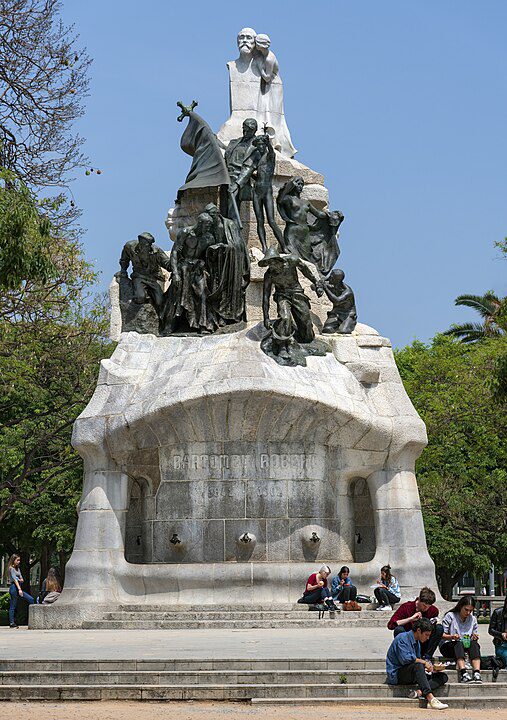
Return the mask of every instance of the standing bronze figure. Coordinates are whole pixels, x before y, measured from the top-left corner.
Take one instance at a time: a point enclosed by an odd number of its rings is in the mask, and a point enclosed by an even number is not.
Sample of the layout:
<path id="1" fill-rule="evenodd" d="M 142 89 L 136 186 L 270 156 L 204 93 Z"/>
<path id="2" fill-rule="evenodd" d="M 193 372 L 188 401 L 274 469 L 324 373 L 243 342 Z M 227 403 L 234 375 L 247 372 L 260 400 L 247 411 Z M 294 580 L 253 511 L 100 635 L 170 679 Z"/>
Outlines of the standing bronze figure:
<path id="1" fill-rule="evenodd" d="M 282 251 L 285 251 L 284 237 L 275 220 L 273 193 L 273 181 L 276 159 L 274 150 L 268 133 L 254 137 L 252 147 L 245 159 L 240 173 L 236 182 L 240 185 L 253 178 L 253 205 L 257 223 L 257 231 L 263 252 L 266 253 L 267 249 L 265 222 L 266 218 Z"/>
<path id="2" fill-rule="evenodd" d="M 310 312 L 310 302 L 299 281 L 298 270 L 312 282 L 312 286 L 319 298 L 324 293 L 321 282 L 300 259 L 292 255 L 280 255 L 275 247 L 270 247 L 264 258 L 259 261 L 259 267 L 267 267 L 263 283 L 263 311 L 264 325 L 271 333 L 260 343 L 264 351 L 275 356 L 285 364 L 300 364 L 296 357 L 298 350 L 296 343 L 310 344 L 315 338 Z M 269 306 L 273 287 L 278 316 L 273 322 L 269 317 Z"/>
<path id="3" fill-rule="evenodd" d="M 258 129 L 258 125 L 256 120 L 252 118 L 247 118 L 242 125 L 243 134 L 241 138 L 231 140 L 225 151 L 225 161 L 230 178 L 228 205 L 228 218 L 236 220 L 240 224 L 239 217 L 242 200 L 248 201 L 252 200 L 252 192 L 250 176 L 244 178 L 240 181 L 238 181 L 240 175 L 243 168 L 243 164 L 252 147 L 252 142 Z"/>

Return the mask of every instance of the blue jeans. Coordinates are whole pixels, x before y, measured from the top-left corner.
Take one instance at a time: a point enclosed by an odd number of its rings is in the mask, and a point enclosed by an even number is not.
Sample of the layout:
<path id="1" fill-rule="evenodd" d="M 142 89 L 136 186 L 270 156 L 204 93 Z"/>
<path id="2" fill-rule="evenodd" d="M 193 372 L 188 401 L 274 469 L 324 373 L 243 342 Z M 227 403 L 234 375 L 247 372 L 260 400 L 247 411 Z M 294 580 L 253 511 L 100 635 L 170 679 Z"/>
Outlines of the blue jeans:
<path id="1" fill-rule="evenodd" d="M 10 595 L 9 618 L 9 624 L 14 626 L 15 622 L 15 613 L 19 598 L 21 597 L 15 584 L 11 583 L 9 590 Z M 23 592 L 22 598 L 30 604 L 34 604 L 34 598 L 26 592 Z"/>
<path id="2" fill-rule="evenodd" d="M 495 653 L 497 657 L 501 658 L 504 662 L 506 668 L 507 666 L 507 643 L 505 640 L 501 645 L 497 646 L 496 649 Z"/>

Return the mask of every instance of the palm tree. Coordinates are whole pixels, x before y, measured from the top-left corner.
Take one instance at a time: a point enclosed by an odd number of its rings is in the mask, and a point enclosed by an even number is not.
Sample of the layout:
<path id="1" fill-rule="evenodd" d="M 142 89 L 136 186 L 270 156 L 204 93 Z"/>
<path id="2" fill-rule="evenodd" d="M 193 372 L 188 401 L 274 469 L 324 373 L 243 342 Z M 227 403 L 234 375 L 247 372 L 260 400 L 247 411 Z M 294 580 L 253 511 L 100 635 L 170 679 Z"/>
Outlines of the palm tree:
<path id="1" fill-rule="evenodd" d="M 501 299 L 492 292 L 489 291 L 483 295 L 462 295 L 456 298 L 455 305 L 469 307 L 475 309 L 483 319 L 482 323 L 469 322 L 458 325 L 454 325 L 443 334 L 447 335 L 451 335 L 460 339 L 465 343 L 475 342 L 482 339 L 492 337 L 500 337 L 507 334 L 507 298 Z"/>

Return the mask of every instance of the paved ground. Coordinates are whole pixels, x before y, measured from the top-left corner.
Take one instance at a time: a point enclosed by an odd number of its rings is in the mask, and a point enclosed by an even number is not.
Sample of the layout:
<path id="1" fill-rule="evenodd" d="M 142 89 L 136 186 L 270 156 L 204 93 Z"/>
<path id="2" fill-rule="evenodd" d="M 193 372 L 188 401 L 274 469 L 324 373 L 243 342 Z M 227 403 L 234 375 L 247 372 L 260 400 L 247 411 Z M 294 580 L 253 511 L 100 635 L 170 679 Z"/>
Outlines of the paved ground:
<path id="1" fill-rule="evenodd" d="M 421 709 L 415 703 L 413 708 L 394 706 L 383 706 L 375 709 L 348 705 L 344 708 L 281 706 L 275 708 L 255 707 L 241 703 L 217 703 L 188 701 L 184 703 L 177 702 L 163 703 L 114 702 L 48 703 L 1 703 L 0 708 L 0 720 L 11 720 L 15 718 L 27 718 L 44 717 L 44 720 L 89 720 L 90 716 L 95 720 L 138 720 L 147 716 L 152 720 L 225 720 L 231 720 L 247 718 L 251 720 L 339 720 L 340 716 L 345 720 L 372 720 L 373 713 L 375 720 L 412 720 L 428 718 L 436 718 L 445 720 L 507 720 L 507 709 L 470 710 L 450 709 L 439 712 Z"/>
<path id="2" fill-rule="evenodd" d="M 291 658 L 322 657 L 324 653 L 331 658 L 384 658 L 392 636 L 388 628 L 329 628 L 323 620 L 316 622 L 315 629 L 179 630 L 30 630 L 23 628 L 12 630 L 7 627 L 0 627 L 0 659 L 20 659 L 24 658 L 53 660 L 76 659 L 136 659 L 207 658 L 213 659 L 228 658 Z M 486 627 L 479 634 L 483 654 L 493 654 L 493 646 Z"/>

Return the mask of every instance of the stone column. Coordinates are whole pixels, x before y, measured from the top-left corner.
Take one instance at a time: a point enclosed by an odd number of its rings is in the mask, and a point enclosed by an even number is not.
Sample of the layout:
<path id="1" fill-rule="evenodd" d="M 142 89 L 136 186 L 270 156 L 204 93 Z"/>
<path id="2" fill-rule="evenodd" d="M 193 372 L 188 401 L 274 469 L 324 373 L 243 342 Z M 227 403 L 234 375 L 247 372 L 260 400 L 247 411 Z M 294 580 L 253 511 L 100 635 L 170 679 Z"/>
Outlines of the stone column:
<path id="1" fill-rule="evenodd" d="M 368 478 L 368 482 L 375 521 L 376 547 L 375 557 L 371 562 L 379 567 L 385 564 L 391 564 L 392 572 L 397 578 L 402 589 L 402 597 L 406 600 L 415 597 L 422 586 L 429 585 L 438 595 L 438 589 L 435 585 L 435 573 L 434 564 L 429 555 L 427 548 L 418 490 L 414 472 L 410 470 L 386 469 L 372 473 Z"/>
<path id="2" fill-rule="evenodd" d="M 106 444 L 95 437 L 94 433 L 100 425 L 91 418 L 79 418 L 74 427 L 73 443 L 84 460 L 83 494 L 78 507 L 79 516 L 73 553 L 66 567 L 65 585 L 62 595 L 54 605 L 33 606 L 30 612 L 30 628 L 54 627 L 57 614 L 57 627 L 68 628 L 81 627 L 83 621 L 99 617 L 112 605 L 118 605 L 121 590 L 119 580 L 126 565 L 124 554 L 125 519 L 128 506 L 128 475 L 119 471 L 113 460 L 107 456 Z M 99 440 L 94 445 L 92 440 Z"/>

